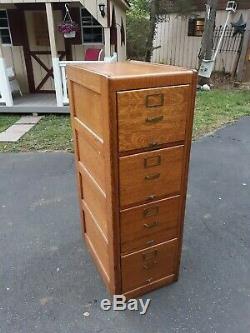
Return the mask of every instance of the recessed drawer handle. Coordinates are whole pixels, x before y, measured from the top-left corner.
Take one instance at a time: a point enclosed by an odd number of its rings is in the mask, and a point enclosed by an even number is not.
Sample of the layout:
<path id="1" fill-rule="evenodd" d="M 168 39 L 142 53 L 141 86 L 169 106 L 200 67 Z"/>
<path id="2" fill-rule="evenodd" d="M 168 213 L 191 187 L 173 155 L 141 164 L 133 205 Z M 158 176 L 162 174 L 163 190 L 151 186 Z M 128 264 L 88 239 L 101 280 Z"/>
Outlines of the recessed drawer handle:
<path id="1" fill-rule="evenodd" d="M 146 175 L 145 178 L 145 180 L 151 180 L 158 179 L 160 177 L 160 173 L 156 173 L 154 174 Z"/>
<path id="2" fill-rule="evenodd" d="M 154 117 L 148 117 L 144 120 L 148 123 L 156 123 L 162 121 L 164 117 L 162 116 L 158 116 Z"/>
<path id="3" fill-rule="evenodd" d="M 152 228 L 158 226 L 159 222 L 157 221 L 156 221 L 152 223 L 145 223 L 144 226 L 146 228 Z"/>

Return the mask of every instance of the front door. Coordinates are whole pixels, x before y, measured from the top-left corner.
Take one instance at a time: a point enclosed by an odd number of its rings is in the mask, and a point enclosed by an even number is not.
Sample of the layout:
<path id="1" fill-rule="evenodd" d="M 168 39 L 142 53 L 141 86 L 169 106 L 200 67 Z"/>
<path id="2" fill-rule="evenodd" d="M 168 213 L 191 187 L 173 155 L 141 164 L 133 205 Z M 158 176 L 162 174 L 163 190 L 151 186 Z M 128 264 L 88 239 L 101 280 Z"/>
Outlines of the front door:
<path id="1" fill-rule="evenodd" d="M 54 86 L 52 62 L 50 49 L 46 11 L 44 10 L 25 10 L 25 17 L 27 33 L 28 47 L 26 51 L 26 56 L 30 58 L 29 62 L 31 65 L 29 72 L 30 73 L 28 79 L 33 83 L 29 85 L 32 87 L 32 93 L 37 93 L 54 92 Z M 65 54 L 65 45 L 63 36 L 55 31 L 57 48 L 60 60 L 64 60 Z M 55 10 L 53 11 L 55 23 L 55 27 L 59 24 L 62 19 L 62 10 Z"/>

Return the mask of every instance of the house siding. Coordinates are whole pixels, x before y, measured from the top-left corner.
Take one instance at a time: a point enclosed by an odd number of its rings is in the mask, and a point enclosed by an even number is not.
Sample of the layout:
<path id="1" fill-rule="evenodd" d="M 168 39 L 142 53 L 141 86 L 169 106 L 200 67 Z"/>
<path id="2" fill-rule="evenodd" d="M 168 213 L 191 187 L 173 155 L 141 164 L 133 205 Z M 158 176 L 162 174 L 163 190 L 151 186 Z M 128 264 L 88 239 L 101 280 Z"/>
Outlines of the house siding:
<path id="1" fill-rule="evenodd" d="M 3 46 L 3 55 L 7 66 L 13 68 L 23 93 L 29 93 L 29 88 L 24 53 L 24 49 L 22 45 L 23 41 L 18 42 L 18 46 Z M 36 45 L 36 39 L 34 35 L 34 11 L 29 9 L 24 11 L 29 45 L 31 51 L 50 51 L 50 46 L 42 46 Z M 81 44 L 81 39 L 76 41 L 72 40 L 71 48 L 72 54 L 72 60 L 84 60 L 85 52 L 87 48 L 100 48 L 104 49 L 104 44 Z M 106 30 L 110 28 L 105 28 L 110 17 L 110 15 L 106 15 L 104 19 L 100 17 L 100 13 L 98 7 L 98 3 L 107 3 L 107 1 L 99 0 L 85 0 L 86 7 L 93 16 L 99 20 Z M 115 5 L 116 16 L 118 24 L 121 24 L 121 18 L 123 18 L 124 28 L 126 32 L 126 18 L 125 7 L 122 1 L 110 1 L 110 7 L 106 6 L 111 10 Z M 35 84 L 36 88 L 46 74 L 46 72 L 36 60 L 32 59 L 32 64 Z M 119 60 L 121 61 L 126 59 L 126 45 L 121 45 L 120 28 L 118 25 L 118 48 Z M 28 3 L 27 1 L 10 0 L 11 4 L 2 5 L 9 0 L 0 0 L 0 9 L 15 9 L 15 3 Z M 55 30 L 55 34 L 57 49 L 57 51 L 65 51 L 63 36 Z M 51 56 L 49 54 L 38 56 L 46 66 L 51 69 L 52 65 Z M 56 27 L 62 20 L 62 11 L 55 9 L 53 13 Z M 54 82 L 53 78 L 49 78 L 42 88 L 41 90 L 54 90 Z M 81 1 L 67 1 L 70 2 L 74 2 L 73 6 L 75 10 L 80 10 L 81 5 Z M 110 40 L 105 40 L 109 49 Z M 29 1 L 29 3 L 35 3 L 37 1 Z M 38 0 L 37 3 L 43 2 L 42 0 Z M 58 1 L 50 1 L 54 3 Z M 46 15 L 44 7 L 44 14 Z"/>

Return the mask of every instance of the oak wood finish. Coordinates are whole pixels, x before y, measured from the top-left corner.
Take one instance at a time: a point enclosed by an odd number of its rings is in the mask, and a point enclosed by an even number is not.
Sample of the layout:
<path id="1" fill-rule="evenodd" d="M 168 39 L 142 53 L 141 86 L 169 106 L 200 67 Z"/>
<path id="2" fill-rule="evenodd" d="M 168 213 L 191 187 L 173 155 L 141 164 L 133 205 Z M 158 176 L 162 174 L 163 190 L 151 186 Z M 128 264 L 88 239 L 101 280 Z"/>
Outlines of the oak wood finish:
<path id="1" fill-rule="evenodd" d="M 71 65 L 67 69 L 72 124 L 75 148 L 78 190 L 83 235 L 103 279 L 112 294 L 124 294 L 127 298 L 137 296 L 177 280 L 179 271 L 187 182 L 194 105 L 196 86 L 196 72 L 177 67 L 134 62 L 128 63 Z"/>
<path id="2" fill-rule="evenodd" d="M 138 206 L 127 209 L 121 211 L 120 216 L 121 238 L 121 252 L 124 254 L 143 249 L 149 246 L 157 244 L 177 237 L 178 236 L 180 212 L 180 196 L 175 196 L 175 197 L 164 199 L 148 204 Z"/>
<path id="3" fill-rule="evenodd" d="M 121 208 L 123 208 L 136 203 L 151 201 L 164 196 L 180 193 L 181 187 L 181 180 L 184 157 L 184 146 L 179 146 L 177 147 L 162 149 L 150 152 L 135 154 L 120 158 L 120 202 Z"/>
<path id="4" fill-rule="evenodd" d="M 122 290 L 125 292 L 132 290 L 170 275 L 175 273 L 176 260 L 178 244 L 178 239 L 173 239 L 169 241 L 152 247 L 147 249 L 136 252 L 122 257 Z"/>
<path id="5" fill-rule="evenodd" d="M 118 105 L 119 147 L 120 151 L 124 151 L 152 146 L 170 142 L 175 142 L 184 140 L 185 136 L 185 132 L 187 115 L 187 108 L 190 91 L 190 86 L 186 85 L 182 86 L 176 86 L 160 88 L 135 90 L 126 92 L 118 92 Z"/>

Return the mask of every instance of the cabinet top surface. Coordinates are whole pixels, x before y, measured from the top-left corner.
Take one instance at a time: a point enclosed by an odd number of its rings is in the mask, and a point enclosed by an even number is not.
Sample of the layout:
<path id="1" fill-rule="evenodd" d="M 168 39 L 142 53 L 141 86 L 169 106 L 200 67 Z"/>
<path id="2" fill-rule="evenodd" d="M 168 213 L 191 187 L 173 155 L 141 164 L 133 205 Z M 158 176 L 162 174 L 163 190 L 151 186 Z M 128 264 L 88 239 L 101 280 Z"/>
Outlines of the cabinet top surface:
<path id="1" fill-rule="evenodd" d="M 98 63 L 88 63 L 81 65 L 70 65 L 69 68 L 74 68 L 78 70 L 85 70 L 96 73 L 100 75 L 112 78 L 131 77 L 136 77 L 158 75 L 182 75 L 193 74 L 193 71 L 181 67 L 166 65 L 158 64 L 154 64 L 142 62 L 130 61 L 131 62 L 105 63 L 102 62 Z"/>

